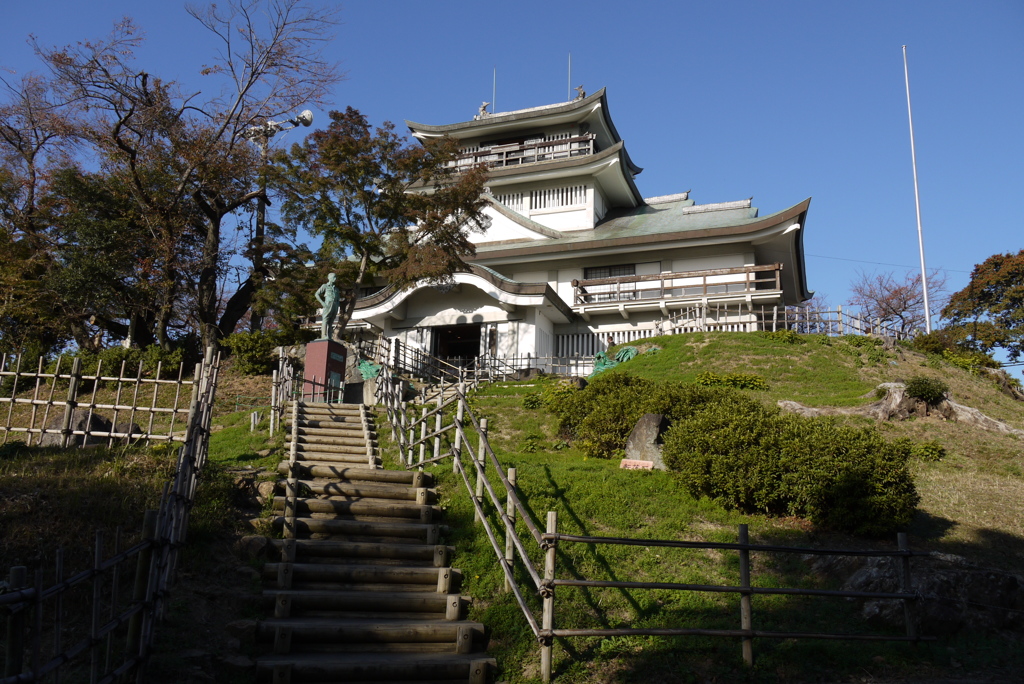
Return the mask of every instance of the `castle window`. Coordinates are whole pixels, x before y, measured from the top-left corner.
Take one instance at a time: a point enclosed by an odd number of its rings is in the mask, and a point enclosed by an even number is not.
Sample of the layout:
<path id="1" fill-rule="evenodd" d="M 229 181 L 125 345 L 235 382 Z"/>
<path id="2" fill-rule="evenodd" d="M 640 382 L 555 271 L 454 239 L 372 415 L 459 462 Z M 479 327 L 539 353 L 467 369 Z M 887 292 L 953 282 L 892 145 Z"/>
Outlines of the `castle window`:
<path id="1" fill-rule="evenodd" d="M 531 209 L 535 210 L 582 205 L 586 204 L 587 198 L 585 185 L 550 188 L 530 191 Z"/>
<path id="2" fill-rule="evenodd" d="M 635 275 L 635 264 L 626 264 L 624 265 L 594 267 L 584 268 L 584 280 L 598 279 L 625 276 L 630 276 Z"/>

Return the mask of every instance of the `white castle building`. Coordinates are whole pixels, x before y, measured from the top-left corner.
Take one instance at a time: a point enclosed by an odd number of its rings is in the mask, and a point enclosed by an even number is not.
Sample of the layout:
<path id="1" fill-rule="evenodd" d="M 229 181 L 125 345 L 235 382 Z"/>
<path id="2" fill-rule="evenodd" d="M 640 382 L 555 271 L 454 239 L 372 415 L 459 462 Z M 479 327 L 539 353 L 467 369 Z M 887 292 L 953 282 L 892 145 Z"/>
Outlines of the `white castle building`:
<path id="1" fill-rule="evenodd" d="M 454 284 L 439 288 L 424 282 L 397 292 L 390 287 L 358 300 L 352 323 L 441 358 L 496 356 L 564 357 L 604 350 L 610 342 L 621 343 L 713 320 L 718 329 L 755 330 L 774 309 L 807 301 L 802 239 L 810 199 L 762 218 L 748 200 L 700 205 L 685 193 L 643 198 L 634 180 L 641 170 L 631 159 L 611 119 L 605 89 L 570 102 L 492 114 L 482 111 L 474 120 L 441 126 L 406 122 L 413 136 L 421 140 L 447 135 L 461 141 L 460 165 L 486 164 L 491 168 L 487 191 L 489 230 L 473 237 L 477 252 L 466 272 L 455 275 Z"/>

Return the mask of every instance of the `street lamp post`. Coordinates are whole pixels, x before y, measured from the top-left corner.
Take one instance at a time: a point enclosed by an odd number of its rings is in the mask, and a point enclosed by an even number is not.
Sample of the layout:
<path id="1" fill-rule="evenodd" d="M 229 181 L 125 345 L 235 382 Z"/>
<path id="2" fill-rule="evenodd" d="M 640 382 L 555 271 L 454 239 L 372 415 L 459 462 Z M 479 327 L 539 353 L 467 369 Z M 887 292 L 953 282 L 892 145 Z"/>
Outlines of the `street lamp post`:
<path id="1" fill-rule="evenodd" d="M 276 133 L 301 126 L 310 126 L 313 118 L 312 111 L 306 110 L 293 119 L 281 122 L 266 121 L 265 123 L 251 126 L 245 132 L 245 138 L 258 142 L 260 149 L 260 185 L 261 193 L 258 199 L 255 230 L 252 245 L 252 278 L 263 277 L 265 271 L 263 250 L 265 234 L 266 200 L 266 171 L 268 156 L 269 142 Z M 250 313 L 250 332 L 256 332 L 262 329 L 263 317 L 253 308 Z"/>

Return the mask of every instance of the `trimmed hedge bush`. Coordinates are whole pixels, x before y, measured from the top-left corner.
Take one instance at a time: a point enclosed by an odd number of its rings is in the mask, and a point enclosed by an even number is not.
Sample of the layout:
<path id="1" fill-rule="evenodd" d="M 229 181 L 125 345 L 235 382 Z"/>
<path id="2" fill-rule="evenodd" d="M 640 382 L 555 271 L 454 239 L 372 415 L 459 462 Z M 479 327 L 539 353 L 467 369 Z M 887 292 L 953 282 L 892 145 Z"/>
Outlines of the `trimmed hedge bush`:
<path id="1" fill-rule="evenodd" d="M 674 383 L 658 383 L 621 372 L 607 372 L 593 379 L 586 388 L 562 395 L 562 402 L 547 405 L 561 419 L 560 430 L 563 437 L 574 441 L 587 457 L 610 458 L 619 455 L 637 421 L 646 413 L 664 414 L 671 419 L 687 416 L 709 405 L 719 405 L 740 411 L 761 406 L 758 402 L 738 392 L 722 388 Z"/>
<path id="2" fill-rule="evenodd" d="M 889 532 L 908 523 L 919 500 L 907 464 L 913 444 L 908 440 L 885 441 L 876 430 L 841 426 L 827 418 L 805 418 L 762 407 L 740 412 L 715 404 L 676 421 L 665 436 L 664 458 L 667 466 L 681 475 L 687 489 L 695 496 L 706 496 L 723 505 L 749 512 L 800 516 L 827 527 L 858 534 L 875 535 Z"/>

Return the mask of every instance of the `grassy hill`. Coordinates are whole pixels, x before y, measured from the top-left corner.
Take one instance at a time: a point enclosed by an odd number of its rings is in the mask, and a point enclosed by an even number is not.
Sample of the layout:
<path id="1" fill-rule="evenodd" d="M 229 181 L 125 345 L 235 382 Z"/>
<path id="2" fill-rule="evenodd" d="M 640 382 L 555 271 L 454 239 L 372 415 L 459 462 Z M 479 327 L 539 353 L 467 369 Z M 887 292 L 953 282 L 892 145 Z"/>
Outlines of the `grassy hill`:
<path id="1" fill-rule="evenodd" d="M 748 523 L 753 541 L 848 548 L 893 547 L 893 540 L 857 539 L 817 529 L 802 520 L 740 514 L 692 497 L 671 473 L 622 471 L 615 460 L 586 458 L 558 435 L 557 420 L 543 409 L 526 409 L 524 399 L 558 380 L 543 378 L 532 381 L 484 386 L 471 401 L 478 416 L 488 417 L 491 443 L 504 467 L 516 467 L 521 495 L 538 522 L 552 509 L 559 513 L 560 533 L 735 542 L 737 523 Z M 1024 429 L 1024 406 L 1001 394 L 992 381 L 901 348 L 884 349 L 857 339 L 805 339 L 799 344 L 741 334 L 694 334 L 648 340 L 640 348 L 663 347 L 620 365 L 618 370 L 658 380 L 692 381 L 703 371 L 757 373 L 767 379 L 769 390 L 748 392 L 769 404 L 786 398 L 810 405 L 855 406 L 873 401 L 876 384 L 917 376 L 940 377 L 951 386 L 954 399 Z M 911 547 L 959 554 L 978 564 L 1018 571 L 1024 545 L 1020 530 L 1024 509 L 1024 456 L 1020 439 L 929 418 L 878 425 L 887 436 L 940 441 L 949 453 L 943 461 L 912 464 L 922 503 L 910 530 Z M 844 681 L 854 675 L 873 681 L 934 681 L 967 671 L 1000 678 L 1024 664 L 998 637 L 963 635 L 915 648 L 899 644 L 858 644 L 805 640 L 757 641 L 757 664 L 748 681 Z M 608 639 L 581 638 L 555 642 L 556 676 L 562 682 L 703 681 L 747 681 L 735 639 L 621 637 Z M 508 682 L 536 682 L 538 650 L 517 607 L 503 591 L 486 536 L 474 524 L 470 502 L 447 464 L 431 468 L 441 480 L 454 542 L 460 550 L 454 564 L 464 570 L 468 593 L 478 597 L 475 616 L 493 628 L 495 651 Z M 561 588 L 558 593 L 558 627 L 671 626 L 737 628 L 738 600 L 729 595 L 630 590 Z M 739 576 L 735 553 L 563 544 L 559 549 L 559 576 L 636 581 L 736 584 Z M 756 629 L 900 633 L 898 629 L 865 625 L 850 601 L 758 596 L 754 602 Z M 755 582 L 763 586 L 835 587 L 836 578 L 810 572 L 802 559 L 754 555 Z M 854 425 L 874 424 L 868 418 L 844 417 Z"/>

